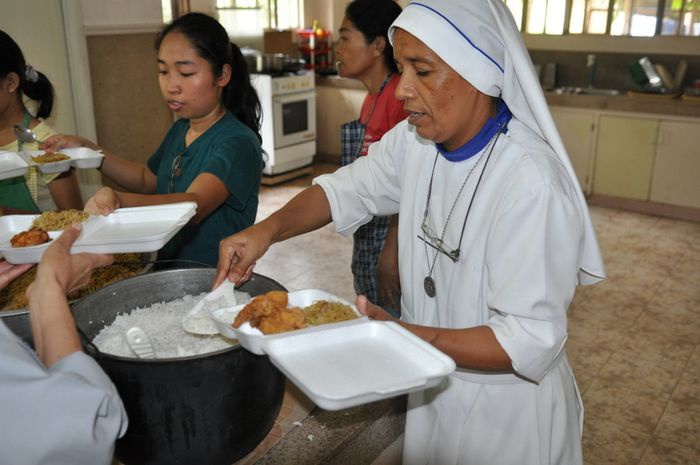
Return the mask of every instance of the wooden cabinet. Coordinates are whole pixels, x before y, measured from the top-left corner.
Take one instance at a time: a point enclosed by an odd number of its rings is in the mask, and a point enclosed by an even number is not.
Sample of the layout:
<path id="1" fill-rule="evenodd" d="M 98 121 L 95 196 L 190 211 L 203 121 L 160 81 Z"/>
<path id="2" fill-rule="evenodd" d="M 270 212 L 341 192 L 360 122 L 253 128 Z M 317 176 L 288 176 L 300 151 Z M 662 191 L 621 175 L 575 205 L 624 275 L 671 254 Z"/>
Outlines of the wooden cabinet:
<path id="1" fill-rule="evenodd" d="M 591 111 L 554 107 L 550 108 L 554 120 L 582 189 L 585 194 L 589 194 L 591 190 L 595 142 L 597 113 Z"/>
<path id="2" fill-rule="evenodd" d="M 596 156 L 593 185 L 593 193 L 598 194 L 638 200 L 649 200 L 651 181 L 659 127 L 659 119 L 619 116 L 601 115 L 599 121 Z"/>
<path id="3" fill-rule="evenodd" d="M 662 120 L 659 125 L 658 138 L 652 175 L 650 200 L 655 202 L 696 208 L 700 208 L 700 149 L 698 145 L 698 136 L 700 132 L 700 123 Z"/>
<path id="4" fill-rule="evenodd" d="M 367 93 L 365 90 L 341 88 L 332 86 L 316 86 L 317 110 L 317 159 L 340 163 L 340 128 L 341 124 L 357 119 L 359 116 L 362 103 Z"/>

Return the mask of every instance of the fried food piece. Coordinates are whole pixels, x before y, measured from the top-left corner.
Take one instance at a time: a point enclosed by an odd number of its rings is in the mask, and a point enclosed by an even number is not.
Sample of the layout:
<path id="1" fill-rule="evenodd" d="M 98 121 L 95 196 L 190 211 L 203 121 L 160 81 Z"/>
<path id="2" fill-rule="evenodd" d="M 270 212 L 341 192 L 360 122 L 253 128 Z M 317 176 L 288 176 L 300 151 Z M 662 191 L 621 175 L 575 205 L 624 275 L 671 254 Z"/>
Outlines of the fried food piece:
<path id="1" fill-rule="evenodd" d="M 250 301 L 236 317 L 233 324 L 233 328 L 237 328 L 245 322 L 250 321 L 252 326 L 256 327 L 261 317 L 269 315 L 274 312 L 279 308 L 286 308 L 288 301 L 286 292 L 282 291 L 271 291 L 266 294 L 257 296 Z"/>
<path id="2" fill-rule="evenodd" d="M 39 245 L 50 241 L 50 238 L 48 234 L 44 229 L 33 228 L 27 231 L 23 231 L 13 236 L 10 240 L 12 247 L 25 247 Z"/>
<path id="3" fill-rule="evenodd" d="M 283 308 L 276 311 L 267 316 L 261 317 L 258 326 L 257 326 L 263 334 L 274 334 L 307 327 L 304 313 L 300 308 L 296 307 L 290 308 Z"/>
<path id="4" fill-rule="evenodd" d="M 358 315 L 353 311 L 351 307 L 343 303 L 324 300 L 319 300 L 308 306 L 303 309 L 307 322 L 311 325 L 318 325 L 344 321 L 358 318 Z"/>
<path id="5" fill-rule="evenodd" d="M 234 321 L 232 327 L 237 328 L 247 321 L 249 321 L 251 326 L 259 329 L 264 334 L 272 334 L 306 327 L 306 323 L 304 314 L 302 310 L 298 308 L 287 308 L 288 302 L 287 293 L 283 291 L 271 291 L 266 294 L 257 296 L 239 312 Z"/>
<path id="6" fill-rule="evenodd" d="M 70 157 L 64 154 L 60 153 L 47 153 L 40 155 L 31 157 L 34 162 L 37 163 L 42 164 L 56 162 L 70 159 Z"/>

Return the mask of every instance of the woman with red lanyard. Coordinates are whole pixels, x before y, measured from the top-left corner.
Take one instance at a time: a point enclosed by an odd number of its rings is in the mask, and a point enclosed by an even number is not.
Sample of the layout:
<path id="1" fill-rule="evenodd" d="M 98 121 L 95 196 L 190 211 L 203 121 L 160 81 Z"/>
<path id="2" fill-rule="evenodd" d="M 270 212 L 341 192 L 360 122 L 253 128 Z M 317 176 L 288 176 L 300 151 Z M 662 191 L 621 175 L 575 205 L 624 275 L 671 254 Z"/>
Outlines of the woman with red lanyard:
<path id="1" fill-rule="evenodd" d="M 399 78 L 393 56 L 393 51 L 387 36 L 389 26 L 401 12 L 400 6 L 393 0 L 354 0 L 347 6 L 340 30 L 340 39 L 336 48 L 337 70 L 341 77 L 359 79 L 369 91 L 361 108 L 360 119 L 341 125 L 341 162 L 343 166 L 351 163 L 360 156 L 365 156 L 369 145 L 379 140 L 384 134 L 407 116 L 400 101 L 395 99 L 394 94 Z M 375 217 L 354 233 L 352 268 L 355 289 L 358 294 L 366 295 L 372 302 L 378 302 L 389 312 L 397 318 L 400 314 L 400 290 L 398 270 L 397 216 L 389 217 Z"/>

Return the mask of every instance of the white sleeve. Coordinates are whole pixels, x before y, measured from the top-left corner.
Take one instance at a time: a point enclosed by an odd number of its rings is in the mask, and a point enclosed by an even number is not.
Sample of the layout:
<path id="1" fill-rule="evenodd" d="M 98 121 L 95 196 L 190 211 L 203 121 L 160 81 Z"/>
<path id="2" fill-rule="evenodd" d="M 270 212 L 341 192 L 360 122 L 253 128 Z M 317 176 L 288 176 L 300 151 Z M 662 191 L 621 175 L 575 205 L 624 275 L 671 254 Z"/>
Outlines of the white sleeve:
<path id="1" fill-rule="evenodd" d="M 114 442 L 126 432 L 128 422 L 126 413 L 115 387 L 96 362 L 85 353 L 77 352 L 65 357 L 47 370 L 27 347 L 3 325 L 0 329 L 0 448 L 3 460 L 14 465 L 33 464 L 109 465 L 112 460 Z"/>
<path id="2" fill-rule="evenodd" d="M 494 312 L 488 323 L 501 345 L 511 358 L 514 370 L 526 378 L 537 381 L 543 378 L 564 346 L 567 336 L 566 311 L 575 291 L 582 236 L 582 226 L 575 202 L 549 183 L 533 187 L 500 215 L 490 235 L 486 253 L 489 292 L 488 305 Z"/>
<path id="3" fill-rule="evenodd" d="M 337 232 L 344 235 L 350 235 L 374 216 L 384 216 L 398 213 L 401 192 L 400 175 L 403 165 L 403 157 L 407 156 L 406 131 L 406 123 L 402 122 L 386 133 L 381 140 L 370 145 L 367 156 L 359 158 L 349 165 L 341 168 L 331 174 L 319 176 L 312 181 L 322 187 L 329 201 L 332 216 Z"/>

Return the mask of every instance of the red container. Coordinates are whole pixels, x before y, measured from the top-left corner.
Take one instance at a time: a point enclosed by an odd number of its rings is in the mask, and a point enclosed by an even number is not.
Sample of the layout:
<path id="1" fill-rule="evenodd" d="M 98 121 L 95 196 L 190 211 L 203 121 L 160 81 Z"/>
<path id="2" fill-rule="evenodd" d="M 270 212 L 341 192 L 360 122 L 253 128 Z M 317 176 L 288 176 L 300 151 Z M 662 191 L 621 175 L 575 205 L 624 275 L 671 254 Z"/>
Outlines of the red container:
<path id="1" fill-rule="evenodd" d="M 332 54 L 332 32 L 319 29 L 314 30 L 310 29 L 298 30 L 298 35 L 299 39 L 298 48 L 302 58 L 306 61 L 305 68 L 310 69 L 318 70 L 327 68 L 330 66 Z"/>

